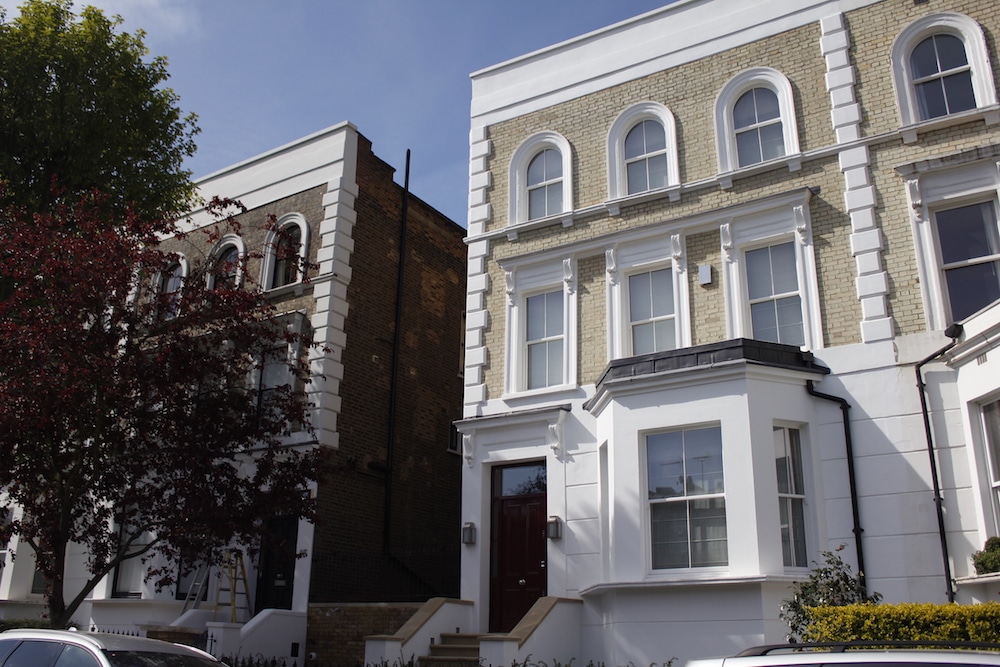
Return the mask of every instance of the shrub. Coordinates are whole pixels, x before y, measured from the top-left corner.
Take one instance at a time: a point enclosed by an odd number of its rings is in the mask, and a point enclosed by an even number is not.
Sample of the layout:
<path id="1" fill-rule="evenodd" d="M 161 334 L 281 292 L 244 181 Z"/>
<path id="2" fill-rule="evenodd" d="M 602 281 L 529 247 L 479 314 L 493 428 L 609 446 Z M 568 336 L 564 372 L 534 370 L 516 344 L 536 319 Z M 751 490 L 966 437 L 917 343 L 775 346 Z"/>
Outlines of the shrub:
<path id="1" fill-rule="evenodd" d="M 810 608 L 811 621 L 804 638 L 812 642 L 883 640 L 909 641 L 962 641 L 1000 643 L 1000 602 L 972 605 L 913 603 L 891 604 L 886 605 L 858 604 L 837 607 L 821 606 Z"/>
<path id="2" fill-rule="evenodd" d="M 869 605 L 877 604 L 882 598 L 881 594 L 875 593 L 869 596 L 862 587 L 859 578 L 853 574 L 850 567 L 841 560 L 839 553 L 846 545 L 842 545 L 834 551 L 822 551 L 824 563 L 820 565 L 815 562 L 808 579 L 794 584 L 792 597 L 783 600 L 778 617 L 787 623 L 789 628 L 788 641 L 795 642 L 805 638 L 811 622 L 810 609 L 821 606 L 841 606 L 862 603 Z"/>
<path id="3" fill-rule="evenodd" d="M 1000 537 L 993 536 L 987 539 L 983 550 L 977 551 L 972 554 L 972 559 L 976 573 L 979 575 L 1000 572 Z"/>

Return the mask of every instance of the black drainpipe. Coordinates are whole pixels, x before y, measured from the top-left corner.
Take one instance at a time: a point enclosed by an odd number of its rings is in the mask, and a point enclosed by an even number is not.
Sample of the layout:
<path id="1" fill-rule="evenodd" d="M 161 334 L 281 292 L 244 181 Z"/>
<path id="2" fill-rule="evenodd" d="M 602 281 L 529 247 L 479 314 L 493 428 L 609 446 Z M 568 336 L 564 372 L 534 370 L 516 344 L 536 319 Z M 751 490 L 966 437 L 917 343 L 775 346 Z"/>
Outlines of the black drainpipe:
<path id="1" fill-rule="evenodd" d="M 946 584 L 947 595 L 949 603 L 955 603 L 955 592 L 951 574 L 950 561 L 946 537 L 943 508 L 943 500 L 941 493 L 936 458 L 926 394 L 926 388 L 921 371 L 924 365 L 938 358 L 957 344 L 957 339 L 963 332 L 962 324 L 954 323 L 945 330 L 945 335 L 951 338 L 951 342 L 937 351 L 916 364 L 915 370 L 920 399 L 932 480 L 938 527 Z"/>
<path id="2" fill-rule="evenodd" d="M 399 359 L 399 350 L 401 345 L 404 277 L 407 239 L 407 230 L 410 164 L 410 149 L 406 149 L 406 157 L 401 212 L 400 235 L 398 250 L 397 288 L 395 310 L 395 322 L 392 349 L 392 356 L 390 372 L 390 388 L 388 412 L 387 447 L 385 472 L 383 527 L 383 552 L 390 553 L 390 531 L 394 448 L 396 413 L 398 390 L 397 390 Z"/>
<path id="3" fill-rule="evenodd" d="M 806 382 L 807 392 L 814 397 L 838 403 L 841 409 L 844 434 L 853 521 L 853 532 L 855 540 L 858 571 L 858 585 L 864 597 L 868 597 L 863 551 L 862 536 L 863 530 L 860 525 L 860 515 L 854 461 L 853 445 L 850 426 L 849 411 L 851 406 L 846 399 L 817 391 L 814 387 L 814 382 L 810 380 Z"/>

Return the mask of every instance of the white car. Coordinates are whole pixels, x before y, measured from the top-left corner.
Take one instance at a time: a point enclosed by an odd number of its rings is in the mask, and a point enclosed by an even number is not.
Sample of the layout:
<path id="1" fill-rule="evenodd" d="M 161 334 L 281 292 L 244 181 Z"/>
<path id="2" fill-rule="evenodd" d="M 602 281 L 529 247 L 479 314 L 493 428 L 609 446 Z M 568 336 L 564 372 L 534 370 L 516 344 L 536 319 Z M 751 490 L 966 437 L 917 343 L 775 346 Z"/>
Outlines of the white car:
<path id="1" fill-rule="evenodd" d="M 120 635 L 44 629 L 16 629 L 0 633 L 0 667 L 226 667 L 209 653 L 192 647 L 150 639 Z"/>
<path id="2" fill-rule="evenodd" d="M 952 642 L 880 642 L 867 641 L 852 643 L 783 644 L 754 647 L 731 657 L 688 661 L 686 667 L 960 667 L 1000 667 L 1000 644 L 991 644 Z"/>

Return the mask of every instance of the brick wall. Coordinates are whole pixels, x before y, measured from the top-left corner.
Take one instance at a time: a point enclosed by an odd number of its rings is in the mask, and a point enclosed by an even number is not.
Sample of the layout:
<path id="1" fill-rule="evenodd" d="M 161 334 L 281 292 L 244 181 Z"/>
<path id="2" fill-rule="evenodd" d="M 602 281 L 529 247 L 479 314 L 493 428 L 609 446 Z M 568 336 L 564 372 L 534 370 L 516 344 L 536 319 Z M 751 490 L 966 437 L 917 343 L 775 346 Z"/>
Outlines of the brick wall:
<path id="1" fill-rule="evenodd" d="M 417 604 L 310 604 L 308 611 L 308 626 L 306 653 L 316 653 L 316 664 L 349 667 L 364 664 L 365 637 L 372 635 L 393 634 L 420 608 Z"/>

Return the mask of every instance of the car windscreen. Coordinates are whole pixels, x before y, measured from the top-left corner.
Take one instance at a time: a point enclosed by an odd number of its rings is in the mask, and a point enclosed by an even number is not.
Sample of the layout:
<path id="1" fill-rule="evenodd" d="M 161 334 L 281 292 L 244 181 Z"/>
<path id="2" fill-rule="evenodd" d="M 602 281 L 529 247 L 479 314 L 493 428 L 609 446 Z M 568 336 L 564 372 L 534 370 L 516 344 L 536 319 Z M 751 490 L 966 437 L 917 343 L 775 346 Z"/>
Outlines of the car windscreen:
<path id="1" fill-rule="evenodd" d="M 220 663 L 201 656 L 188 654 L 153 652 L 128 651 L 124 650 L 117 651 L 105 650 L 104 653 L 110 663 L 114 667 L 220 667 Z"/>

